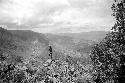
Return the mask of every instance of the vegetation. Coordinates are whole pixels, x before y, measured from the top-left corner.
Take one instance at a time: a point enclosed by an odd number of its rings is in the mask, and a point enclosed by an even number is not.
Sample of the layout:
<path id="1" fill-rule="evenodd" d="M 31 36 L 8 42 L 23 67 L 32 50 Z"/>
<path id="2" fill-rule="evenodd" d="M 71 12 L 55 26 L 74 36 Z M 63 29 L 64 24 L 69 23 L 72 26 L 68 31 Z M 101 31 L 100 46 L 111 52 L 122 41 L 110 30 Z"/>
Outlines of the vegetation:
<path id="1" fill-rule="evenodd" d="M 125 81 L 125 70 L 124 72 L 125 68 L 125 2 L 124 0 L 120 1 L 121 0 L 115 0 L 114 4 L 112 6 L 113 14 L 114 18 L 115 16 L 116 22 L 113 28 L 112 29 L 113 31 L 104 38 L 104 40 L 95 46 L 92 51 L 91 54 L 90 53 L 93 63 L 95 72 L 93 76 L 94 78 L 95 76 L 95 82 L 100 83 L 124 83 Z"/>
<path id="2" fill-rule="evenodd" d="M 93 70 L 91 69 L 93 68 L 91 64 L 90 63 L 86 64 L 84 62 L 84 64 L 79 61 L 73 62 L 74 61 L 72 57 L 67 56 L 67 59 L 65 61 L 59 60 L 53 60 L 49 59 L 46 61 L 42 63 L 32 60 L 34 61 L 27 61 L 27 60 L 22 62 L 10 63 L 10 62 L 8 63 L 4 58 L 3 60 L 1 56 L 2 61 L 1 59 L 0 63 L 0 83 L 91 83 L 92 81 L 92 77 L 91 75 Z M 1 55 L 2 56 L 3 56 L 2 52 Z M 37 65 L 38 64 L 40 65 Z"/>
<path id="3" fill-rule="evenodd" d="M 116 19 L 116 23 L 112 29 L 113 31 L 106 36 L 101 42 L 95 45 L 92 49 L 89 57 L 85 55 L 80 54 L 80 52 L 67 48 L 65 48 L 59 44 L 56 44 L 52 47 L 48 45 L 48 41 L 38 34 L 34 32 L 25 31 L 19 32 L 21 31 L 8 31 L 4 29 L 0 28 L 0 83 L 124 83 L 125 81 L 125 50 L 125 10 L 124 6 L 125 6 L 123 1 L 117 1 L 115 0 L 114 4 L 112 5 L 113 15 Z M 85 44 L 81 42 L 81 44 L 76 46 L 80 46 Z M 47 54 L 51 56 L 45 58 L 47 59 L 43 58 L 48 55 Z M 48 53 L 47 49 L 51 51 Z M 80 48 L 80 51 L 82 51 L 82 48 Z M 27 36 L 22 36 L 24 34 Z M 67 46 L 69 44 L 69 40 L 68 42 Z M 44 56 L 41 54 L 45 54 Z M 48 48 L 51 47 L 51 49 Z"/>
<path id="4" fill-rule="evenodd" d="M 43 45 L 44 42 L 41 42 L 41 40 L 36 40 L 38 36 L 37 36 L 35 32 L 35 38 L 33 34 L 32 33 L 32 37 L 27 39 L 27 36 L 23 37 L 23 34 L 26 33 L 22 31 L 21 34 L 18 30 L 18 33 L 11 34 L 10 31 L 1 28 L 0 33 L 0 46 L 0 83 L 90 83 L 92 82 L 93 83 L 92 78 L 93 67 L 91 63 L 92 62 L 86 62 L 87 60 L 81 57 L 78 57 L 79 53 L 68 50 L 65 50 L 57 48 L 59 50 L 55 50 L 52 46 L 49 53 L 51 53 L 49 57 L 45 59 L 44 57 L 43 59 L 43 54 L 44 52 L 41 53 L 41 51 L 47 51 L 48 48 L 48 51 L 50 46 L 46 44 Z M 34 41 L 35 39 L 35 43 Z"/>

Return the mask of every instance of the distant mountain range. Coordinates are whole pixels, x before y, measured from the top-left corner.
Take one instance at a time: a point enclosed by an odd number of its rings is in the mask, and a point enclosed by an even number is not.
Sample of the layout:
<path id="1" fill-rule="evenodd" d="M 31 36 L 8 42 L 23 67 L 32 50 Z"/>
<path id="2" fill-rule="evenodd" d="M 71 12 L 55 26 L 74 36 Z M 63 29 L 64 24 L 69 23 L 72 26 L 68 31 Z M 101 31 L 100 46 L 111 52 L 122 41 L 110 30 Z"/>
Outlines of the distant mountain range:
<path id="1" fill-rule="evenodd" d="M 74 33 L 59 33 L 55 35 L 66 36 L 71 37 L 79 39 L 91 40 L 97 42 L 103 39 L 106 35 L 107 33 L 108 35 L 109 31 L 91 31 L 89 32 Z"/>
<path id="2" fill-rule="evenodd" d="M 32 82 L 43 82 L 44 79 L 46 83 L 47 83 L 46 79 L 48 80 L 49 77 L 54 78 L 55 83 L 56 82 L 55 79 L 56 77 L 58 81 L 58 75 L 62 80 L 64 77 L 64 83 L 68 81 L 69 80 L 65 81 L 65 77 L 67 77 L 66 78 L 71 76 L 76 79 L 79 79 L 79 78 L 85 80 L 90 78 L 91 73 L 92 69 L 91 60 L 88 54 L 91 49 L 97 42 L 89 39 L 84 39 L 84 37 L 76 37 L 82 33 L 70 35 L 62 34 L 43 34 L 35 32 L 28 30 L 8 30 L 0 27 L 0 70 L 1 74 L 0 83 L 6 82 L 7 80 L 7 83 L 14 82 L 19 82 L 23 81 L 31 83 Z M 50 53 L 49 49 L 50 45 L 52 47 L 52 51 L 53 59 L 50 59 L 49 53 Z M 65 75 L 65 71 L 66 69 L 67 76 L 66 76 L 62 76 Z M 96 40 L 100 41 L 98 38 Z M 83 83 L 84 82 L 78 81 L 79 82 Z M 78 80 L 74 81 L 76 82 Z M 103 37 L 105 36 L 104 34 Z M 86 76 L 87 74 L 87 78 Z M 88 76 L 89 74 L 89 78 Z M 9 82 L 8 80 L 9 78 Z"/>
<path id="3" fill-rule="evenodd" d="M 67 33 L 53 34 L 47 33 L 49 34 L 44 34 L 35 32 L 28 30 L 7 30 L 0 27 L 0 53 L 1 53 L 5 55 L 10 57 L 6 59 L 9 61 L 10 61 L 14 59 L 16 62 L 15 56 L 18 57 L 20 57 L 26 59 L 31 60 L 34 58 L 36 58 L 41 61 L 49 58 L 49 45 L 51 45 L 53 50 L 53 57 L 56 58 L 64 58 L 64 56 L 81 57 L 88 57 L 88 55 L 91 50 L 91 49 L 93 46 L 104 38 L 108 32 L 102 31 L 85 32 L 79 33 Z"/>
<path id="4" fill-rule="evenodd" d="M 68 52 L 67 50 L 69 50 L 69 52 L 74 52 L 82 54 L 80 55 L 82 56 L 86 56 L 84 57 L 88 56 L 89 53 L 94 45 L 101 41 L 109 32 L 103 31 L 93 31 L 91 32 L 74 33 L 66 33 L 50 34 L 51 33 L 45 34 L 48 39 L 51 43 L 55 49 L 55 50 L 62 49 L 64 53 L 64 51 L 64 49 L 66 53 L 67 52 L 66 54 L 70 54 Z"/>

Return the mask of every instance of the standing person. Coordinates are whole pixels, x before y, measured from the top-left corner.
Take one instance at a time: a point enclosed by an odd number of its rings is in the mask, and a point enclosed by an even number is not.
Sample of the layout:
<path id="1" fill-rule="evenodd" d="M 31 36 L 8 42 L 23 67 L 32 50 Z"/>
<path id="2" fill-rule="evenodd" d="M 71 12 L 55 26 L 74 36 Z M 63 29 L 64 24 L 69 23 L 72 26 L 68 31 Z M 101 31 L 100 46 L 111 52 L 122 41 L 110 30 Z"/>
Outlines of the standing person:
<path id="1" fill-rule="evenodd" d="M 49 46 L 49 53 L 50 51 L 49 55 L 51 58 L 52 60 L 52 46 Z"/>

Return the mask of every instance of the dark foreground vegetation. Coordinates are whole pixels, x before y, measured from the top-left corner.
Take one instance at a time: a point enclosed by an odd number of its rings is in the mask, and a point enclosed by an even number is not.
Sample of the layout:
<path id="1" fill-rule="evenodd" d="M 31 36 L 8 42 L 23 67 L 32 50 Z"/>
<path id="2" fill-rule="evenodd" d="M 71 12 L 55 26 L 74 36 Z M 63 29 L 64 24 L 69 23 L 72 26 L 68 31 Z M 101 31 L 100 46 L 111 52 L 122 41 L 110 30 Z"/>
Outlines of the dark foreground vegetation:
<path id="1" fill-rule="evenodd" d="M 98 83 L 125 83 L 125 0 L 115 0 L 115 2 L 112 6 L 113 14 L 111 14 L 115 17 L 116 21 L 116 22 L 112 29 L 113 31 L 105 37 L 102 41 L 103 42 L 101 42 L 95 46 L 91 53 L 91 55 L 90 55 L 92 60 L 95 72 L 95 74 L 94 74 L 96 78 L 95 77 L 95 82 Z"/>

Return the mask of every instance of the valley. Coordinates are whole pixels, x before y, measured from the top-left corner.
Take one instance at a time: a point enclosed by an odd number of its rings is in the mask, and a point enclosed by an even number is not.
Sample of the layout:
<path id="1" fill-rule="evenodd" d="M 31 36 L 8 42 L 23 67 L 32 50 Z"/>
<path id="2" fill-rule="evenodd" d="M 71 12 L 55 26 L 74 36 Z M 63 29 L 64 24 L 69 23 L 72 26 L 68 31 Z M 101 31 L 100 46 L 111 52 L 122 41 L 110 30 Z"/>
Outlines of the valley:
<path id="1" fill-rule="evenodd" d="M 3 83 L 6 78 L 6 82 L 11 82 L 17 81 L 18 83 L 20 79 L 19 78 L 17 74 L 19 74 L 21 78 L 21 80 L 25 81 L 25 83 L 33 83 L 35 80 L 40 82 L 41 83 L 51 83 L 51 81 L 59 83 L 68 83 L 72 81 L 77 82 L 75 83 L 82 82 L 87 83 L 88 81 L 93 83 L 91 73 L 92 75 L 93 69 L 93 68 L 89 54 L 92 49 L 92 47 L 100 41 L 106 34 L 100 37 L 100 38 L 95 35 L 95 40 L 86 39 L 86 37 L 84 40 L 84 34 L 83 37 L 79 36 L 72 36 L 76 34 L 69 35 L 65 34 L 44 34 L 38 33 L 28 30 L 7 30 L 1 27 L 0 28 L 0 70 L 2 78 L 0 78 L 0 83 Z M 51 59 L 49 55 L 50 53 L 49 47 L 51 46 L 52 48 L 52 57 Z M 9 80 L 7 76 L 16 76 L 18 79 L 14 80 L 14 77 Z M 6 67 L 7 68 L 6 70 L 2 70 Z M 10 71 L 9 68 L 13 68 Z M 6 76 L 6 72 L 8 73 Z M 56 77 L 53 76 L 58 76 Z M 48 82 L 45 81 L 50 81 Z"/>

